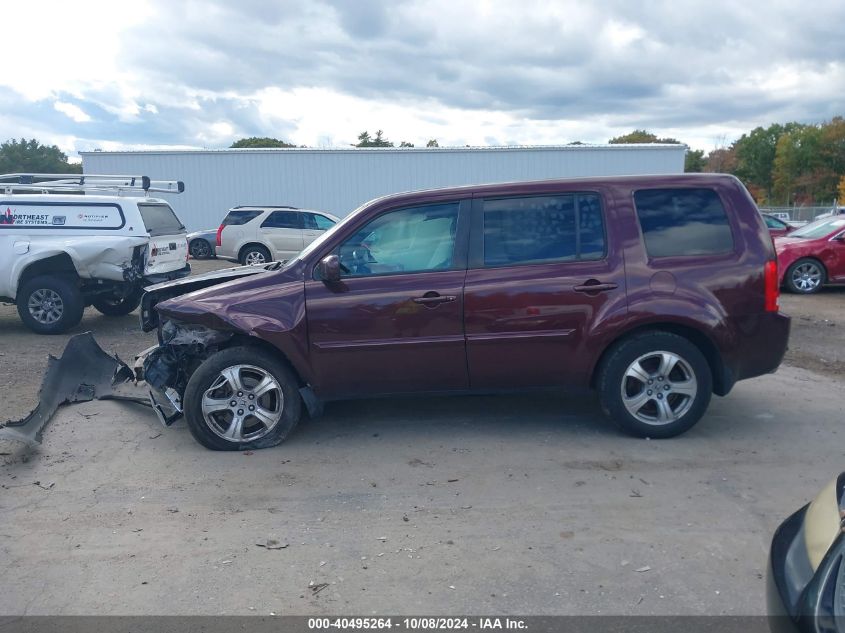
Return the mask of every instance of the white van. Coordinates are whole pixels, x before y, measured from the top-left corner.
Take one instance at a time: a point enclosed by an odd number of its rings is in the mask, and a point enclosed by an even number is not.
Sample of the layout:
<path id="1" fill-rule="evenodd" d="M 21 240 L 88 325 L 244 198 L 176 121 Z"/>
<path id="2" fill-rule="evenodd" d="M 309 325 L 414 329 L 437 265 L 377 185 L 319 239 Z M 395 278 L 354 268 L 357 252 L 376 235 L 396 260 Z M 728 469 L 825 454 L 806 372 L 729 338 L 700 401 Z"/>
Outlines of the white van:
<path id="1" fill-rule="evenodd" d="M 288 206 L 239 206 L 230 209 L 217 231 L 216 250 L 217 257 L 235 260 L 245 265 L 251 265 L 291 259 L 327 230 L 333 227 L 338 221 L 337 217 L 326 212 L 300 209 Z"/>
<path id="2" fill-rule="evenodd" d="M 64 332 L 81 321 L 84 307 L 92 305 L 104 315 L 115 316 L 129 314 L 138 306 L 144 286 L 188 275 L 186 230 L 166 200 L 149 197 L 150 192 L 182 193 L 185 185 L 177 181 L 151 181 L 148 177 L 45 174 L 9 174 L 0 176 L 0 300 L 15 303 L 23 323 L 36 333 L 53 334 Z"/>

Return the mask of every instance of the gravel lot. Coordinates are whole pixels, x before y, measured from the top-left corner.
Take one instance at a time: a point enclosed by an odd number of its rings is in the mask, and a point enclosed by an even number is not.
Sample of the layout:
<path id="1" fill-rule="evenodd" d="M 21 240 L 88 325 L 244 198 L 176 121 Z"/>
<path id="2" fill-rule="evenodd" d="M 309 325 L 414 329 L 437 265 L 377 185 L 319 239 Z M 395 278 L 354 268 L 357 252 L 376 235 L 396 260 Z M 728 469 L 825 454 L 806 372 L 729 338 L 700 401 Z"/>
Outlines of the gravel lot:
<path id="1" fill-rule="evenodd" d="M 830 290 L 813 297 L 783 296 L 782 309 L 794 318 L 790 353 L 778 374 L 740 383 L 728 398 L 716 398 L 703 421 L 684 437 L 660 442 L 625 438 L 600 416 L 594 400 L 545 395 L 368 401 L 330 404 L 324 417 L 306 422 L 283 446 L 250 454 L 220 454 L 201 449 L 182 425 L 163 430 L 148 409 L 118 402 L 87 403 L 60 410 L 37 450 L 0 440 L 0 561 L 6 581 L 0 593 L 0 614 L 303 614 L 308 613 L 763 614 L 765 560 L 771 532 L 783 518 L 814 495 L 843 465 L 841 396 L 845 371 L 845 290 Z M 0 374 L 6 387 L 3 417 L 20 417 L 34 405 L 47 353 L 59 354 L 69 336 L 39 337 L 23 329 L 12 306 L 0 306 Z M 155 341 L 138 330 L 137 315 L 109 320 L 90 309 L 75 333 L 92 329 L 101 345 L 126 359 Z M 269 538 L 288 545 L 281 550 L 258 546 Z M 198 271 L 222 264 L 198 262 Z"/>

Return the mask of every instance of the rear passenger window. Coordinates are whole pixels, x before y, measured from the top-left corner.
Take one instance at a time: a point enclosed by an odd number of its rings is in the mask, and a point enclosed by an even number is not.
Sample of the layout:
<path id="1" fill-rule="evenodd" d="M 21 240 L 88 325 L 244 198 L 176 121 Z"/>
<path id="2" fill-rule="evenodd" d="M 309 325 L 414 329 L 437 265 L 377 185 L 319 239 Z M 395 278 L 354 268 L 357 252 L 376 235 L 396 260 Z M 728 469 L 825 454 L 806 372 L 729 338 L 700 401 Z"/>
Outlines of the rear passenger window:
<path id="1" fill-rule="evenodd" d="M 653 189 L 636 191 L 634 195 L 637 214 L 648 254 L 652 257 L 686 256 L 724 254 L 733 251 L 734 246 L 733 237 L 725 210 L 717 193 L 711 189 L 676 188 L 672 189 Z"/>
<path id="2" fill-rule="evenodd" d="M 293 211 L 273 211 L 264 221 L 261 226 L 263 228 L 301 228 L 300 217 L 300 213 Z"/>
<path id="3" fill-rule="evenodd" d="M 230 210 L 222 221 L 222 225 L 227 226 L 231 226 L 244 225 L 262 213 L 260 210 Z"/>
<path id="4" fill-rule="evenodd" d="M 485 200 L 483 204 L 484 252 L 484 265 L 496 266 L 550 262 L 601 259 L 605 253 L 605 236 L 601 204 L 598 194 L 568 194 L 552 196 L 539 196 Z"/>

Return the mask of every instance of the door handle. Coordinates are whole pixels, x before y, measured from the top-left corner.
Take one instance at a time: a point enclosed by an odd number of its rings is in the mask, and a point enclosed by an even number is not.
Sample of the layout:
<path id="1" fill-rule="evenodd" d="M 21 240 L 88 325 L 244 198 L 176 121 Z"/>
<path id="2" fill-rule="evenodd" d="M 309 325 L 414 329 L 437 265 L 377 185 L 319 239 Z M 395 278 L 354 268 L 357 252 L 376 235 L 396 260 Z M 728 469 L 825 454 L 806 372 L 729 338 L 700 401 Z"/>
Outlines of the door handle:
<path id="1" fill-rule="evenodd" d="M 415 303 L 424 305 L 428 307 L 434 307 L 440 304 L 455 301 L 457 297 L 453 295 L 441 295 L 433 291 L 425 293 L 422 297 L 413 298 L 413 302 Z"/>
<path id="2" fill-rule="evenodd" d="M 619 286 L 614 283 L 603 283 L 595 279 L 591 279 L 581 285 L 577 285 L 573 287 L 573 290 L 577 292 L 587 293 L 602 292 L 615 289 Z"/>

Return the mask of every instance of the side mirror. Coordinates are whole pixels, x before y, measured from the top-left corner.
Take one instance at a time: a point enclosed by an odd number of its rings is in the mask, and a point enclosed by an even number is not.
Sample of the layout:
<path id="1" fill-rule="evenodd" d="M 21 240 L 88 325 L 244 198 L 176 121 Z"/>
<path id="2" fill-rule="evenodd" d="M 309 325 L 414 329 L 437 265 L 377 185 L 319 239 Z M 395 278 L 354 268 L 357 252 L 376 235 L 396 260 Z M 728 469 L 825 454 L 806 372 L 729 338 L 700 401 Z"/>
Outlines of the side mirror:
<path id="1" fill-rule="evenodd" d="M 327 283 L 336 283 L 340 281 L 341 277 L 340 263 L 339 256 L 335 254 L 330 254 L 323 258 L 318 264 L 318 268 L 321 280 Z"/>

